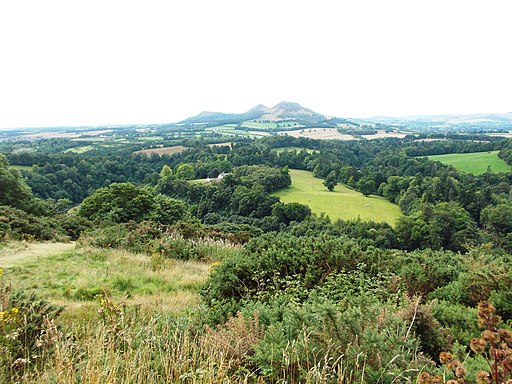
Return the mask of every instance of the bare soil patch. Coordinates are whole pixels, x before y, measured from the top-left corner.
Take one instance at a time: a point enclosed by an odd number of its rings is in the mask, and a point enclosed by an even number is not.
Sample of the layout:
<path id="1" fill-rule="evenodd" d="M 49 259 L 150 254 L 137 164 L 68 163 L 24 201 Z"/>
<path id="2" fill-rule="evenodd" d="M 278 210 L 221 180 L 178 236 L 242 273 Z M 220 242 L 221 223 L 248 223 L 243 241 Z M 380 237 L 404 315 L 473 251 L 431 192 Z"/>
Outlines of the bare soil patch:
<path id="1" fill-rule="evenodd" d="M 175 146 L 173 147 L 169 147 L 155 148 L 142 150 L 134 152 L 134 154 L 143 154 L 149 156 L 154 153 L 159 155 L 160 156 L 164 155 L 165 154 L 170 155 L 181 152 L 187 149 L 188 149 L 188 147 L 180 146 Z"/>

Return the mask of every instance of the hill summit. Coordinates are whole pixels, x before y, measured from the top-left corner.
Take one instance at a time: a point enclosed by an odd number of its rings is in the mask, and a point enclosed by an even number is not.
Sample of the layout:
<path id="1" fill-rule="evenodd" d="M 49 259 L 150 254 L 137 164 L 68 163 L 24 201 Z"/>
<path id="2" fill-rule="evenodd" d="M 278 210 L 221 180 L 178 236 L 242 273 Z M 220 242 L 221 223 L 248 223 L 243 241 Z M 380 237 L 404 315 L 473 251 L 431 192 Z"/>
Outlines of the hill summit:
<path id="1" fill-rule="evenodd" d="M 236 114 L 217 112 L 210 112 L 204 111 L 196 116 L 188 118 L 180 122 L 182 124 L 193 124 L 234 123 L 238 124 L 248 120 L 258 120 L 273 121 L 292 120 L 304 122 L 313 122 L 325 120 L 326 117 L 300 105 L 299 103 L 282 101 L 273 107 L 269 108 L 261 104 L 256 106 L 244 113 Z"/>
<path id="2" fill-rule="evenodd" d="M 265 120 L 276 120 L 297 119 L 301 120 L 305 119 L 325 119 L 325 116 L 319 114 L 307 108 L 302 107 L 300 104 L 292 102 L 286 102 L 284 101 L 279 103 L 275 106 L 271 108 L 266 108 L 264 115 L 261 116 L 260 119 Z"/>

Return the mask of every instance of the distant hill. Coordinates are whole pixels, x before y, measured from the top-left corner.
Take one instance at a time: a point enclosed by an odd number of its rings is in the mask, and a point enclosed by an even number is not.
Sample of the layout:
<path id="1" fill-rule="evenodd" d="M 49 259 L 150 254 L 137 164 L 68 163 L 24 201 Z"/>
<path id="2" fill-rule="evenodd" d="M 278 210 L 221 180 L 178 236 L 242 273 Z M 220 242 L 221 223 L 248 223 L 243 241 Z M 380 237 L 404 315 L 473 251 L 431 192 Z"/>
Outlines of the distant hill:
<path id="1" fill-rule="evenodd" d="M 196 116 L 185 119 L 179 123 L 188 125 L 193 124 L 225 124 L 232 123 L 239 124 L 248 120 L 275 121 L 293 120 L 302 123 L 311 123 L 325 121 L 327 117 L 302 106 L 297 103 L 283 101 L 271 108 L 269 108 L 261 104 L 256 106 L 245 113 L 235 114 L 204 111 Z"/>
<path id="2" fill-rule="evenodd" d="M 477 126 L 483 129 L 486 128 L 508 128 L 512 127 L 512 112 L 506 113 L 480 113 L 464 115 L 455 114 L 441 115 L 423 115 L 399 117 L 392 117 L 382 116 L 367 118 L 363 119 L 368 122 L 410 126 L 415 123 L 423 126 L 438 127 L 443 127 L 447 128 L 451 127 L 472 126 Z"/>
<path id="3" fill-rule="evenodd" d="M 269 120 L 273 121 L 280 120 L 296 120 L 305 121 L 303 120 L 313 121 L 326 120 L 326 117 L 311 110 L 303 107 L 297 103 L 289 102 L 281 102 L 272 108 L 268 108 L 265 110 L 263 115 L 258 118 L 264 120 Z"/>

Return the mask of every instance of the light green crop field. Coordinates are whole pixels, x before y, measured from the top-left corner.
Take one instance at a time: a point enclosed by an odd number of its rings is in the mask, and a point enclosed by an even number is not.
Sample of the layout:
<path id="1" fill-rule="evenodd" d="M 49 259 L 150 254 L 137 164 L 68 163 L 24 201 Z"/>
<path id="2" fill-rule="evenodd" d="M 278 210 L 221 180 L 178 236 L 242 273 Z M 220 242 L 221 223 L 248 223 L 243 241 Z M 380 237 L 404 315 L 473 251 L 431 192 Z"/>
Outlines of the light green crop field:
<path id="1" fill-rule="evenodd" d="M 243 127 L 254 128 L 265 128 L 263 129 L 276 128 L 277 126 L 278 125 L 274 122 L 259 122 L 251 120 L 247 120 L 249 121 L 245 121 L 241 124 Z"/>
<path id="2" fill-rule="evenodd" d="M 243 130 L 243 127 L 239 128 L 240 129 L 235 129 L 232 124 L 227 124 L 229 125 L 210 127 L 205 129 L 205 131 L 210 132 L 214 132 L 225 135 L 230 136 L 244 136 L 249 137 L 256 138 L 269 135 L 269 133 L 265 131 L 249 131 Z"/>
<path id="3" fill-rule="evenodd" d="M 393 204 L 382 197 L 372 195 L 368 197 L 343 185 L 338 184 L 333 192 L 329 192 L 322 184 L 323 180 L 318 178 L 313 177 L 312 172 L 291 169 L 290 172 L 292 179 L 292 186 L 278 191 L 273 194 L 280 197 L 281 201 L 286 203 L 295 202 L 309 205 L 313 213 L 319 214 L 323 212 L 333 220 L 342 219 L 346 220 L 351 219 L 371 220 L 378 222 L 386 222 L 393 226 L 397 220 L 402 215 L 400 209 L 397 205 Z"/>
<path id="4" fill-rule="evenodd" d="M 493 151 L 491 152 L 463 153 L 459 154 L 452 154 L 428 156 L 429 160 L 437 161 L 454 166 L 456 168 L 461 171 L 474 174 L 482 174 L 486 172 L 489 165 L 491 168 L 492 172 L 512 172 L 512 166 L 507 165 L 505 161 L 498 157 L 498 151 Z"/>
<path id="5" fill-rule="evenodd" d="M 86 146 L 71 148 L 68 149 L 64 152 L 68 152 L 74 153 L 81 154 L 94 149 L 94 147 L 89 145 L 87 146 Z"/>

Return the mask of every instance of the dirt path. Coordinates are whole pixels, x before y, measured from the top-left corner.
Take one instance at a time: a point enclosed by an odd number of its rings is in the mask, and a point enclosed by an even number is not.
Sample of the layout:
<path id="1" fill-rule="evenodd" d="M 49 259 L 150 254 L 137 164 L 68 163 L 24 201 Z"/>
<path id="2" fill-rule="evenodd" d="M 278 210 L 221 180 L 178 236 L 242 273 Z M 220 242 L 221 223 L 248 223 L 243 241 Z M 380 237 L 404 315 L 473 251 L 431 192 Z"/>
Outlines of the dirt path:
<path id="1" fill-rule="evenodd" d="M 36 258 L 51 256 L 65 252 L 74 249 L 75 245 L 75 242 L 63 243 L 10 243 L 4 248 L 0 249 L 0 267 L 5 268 L 14 266 L 18 261 Z"/>

